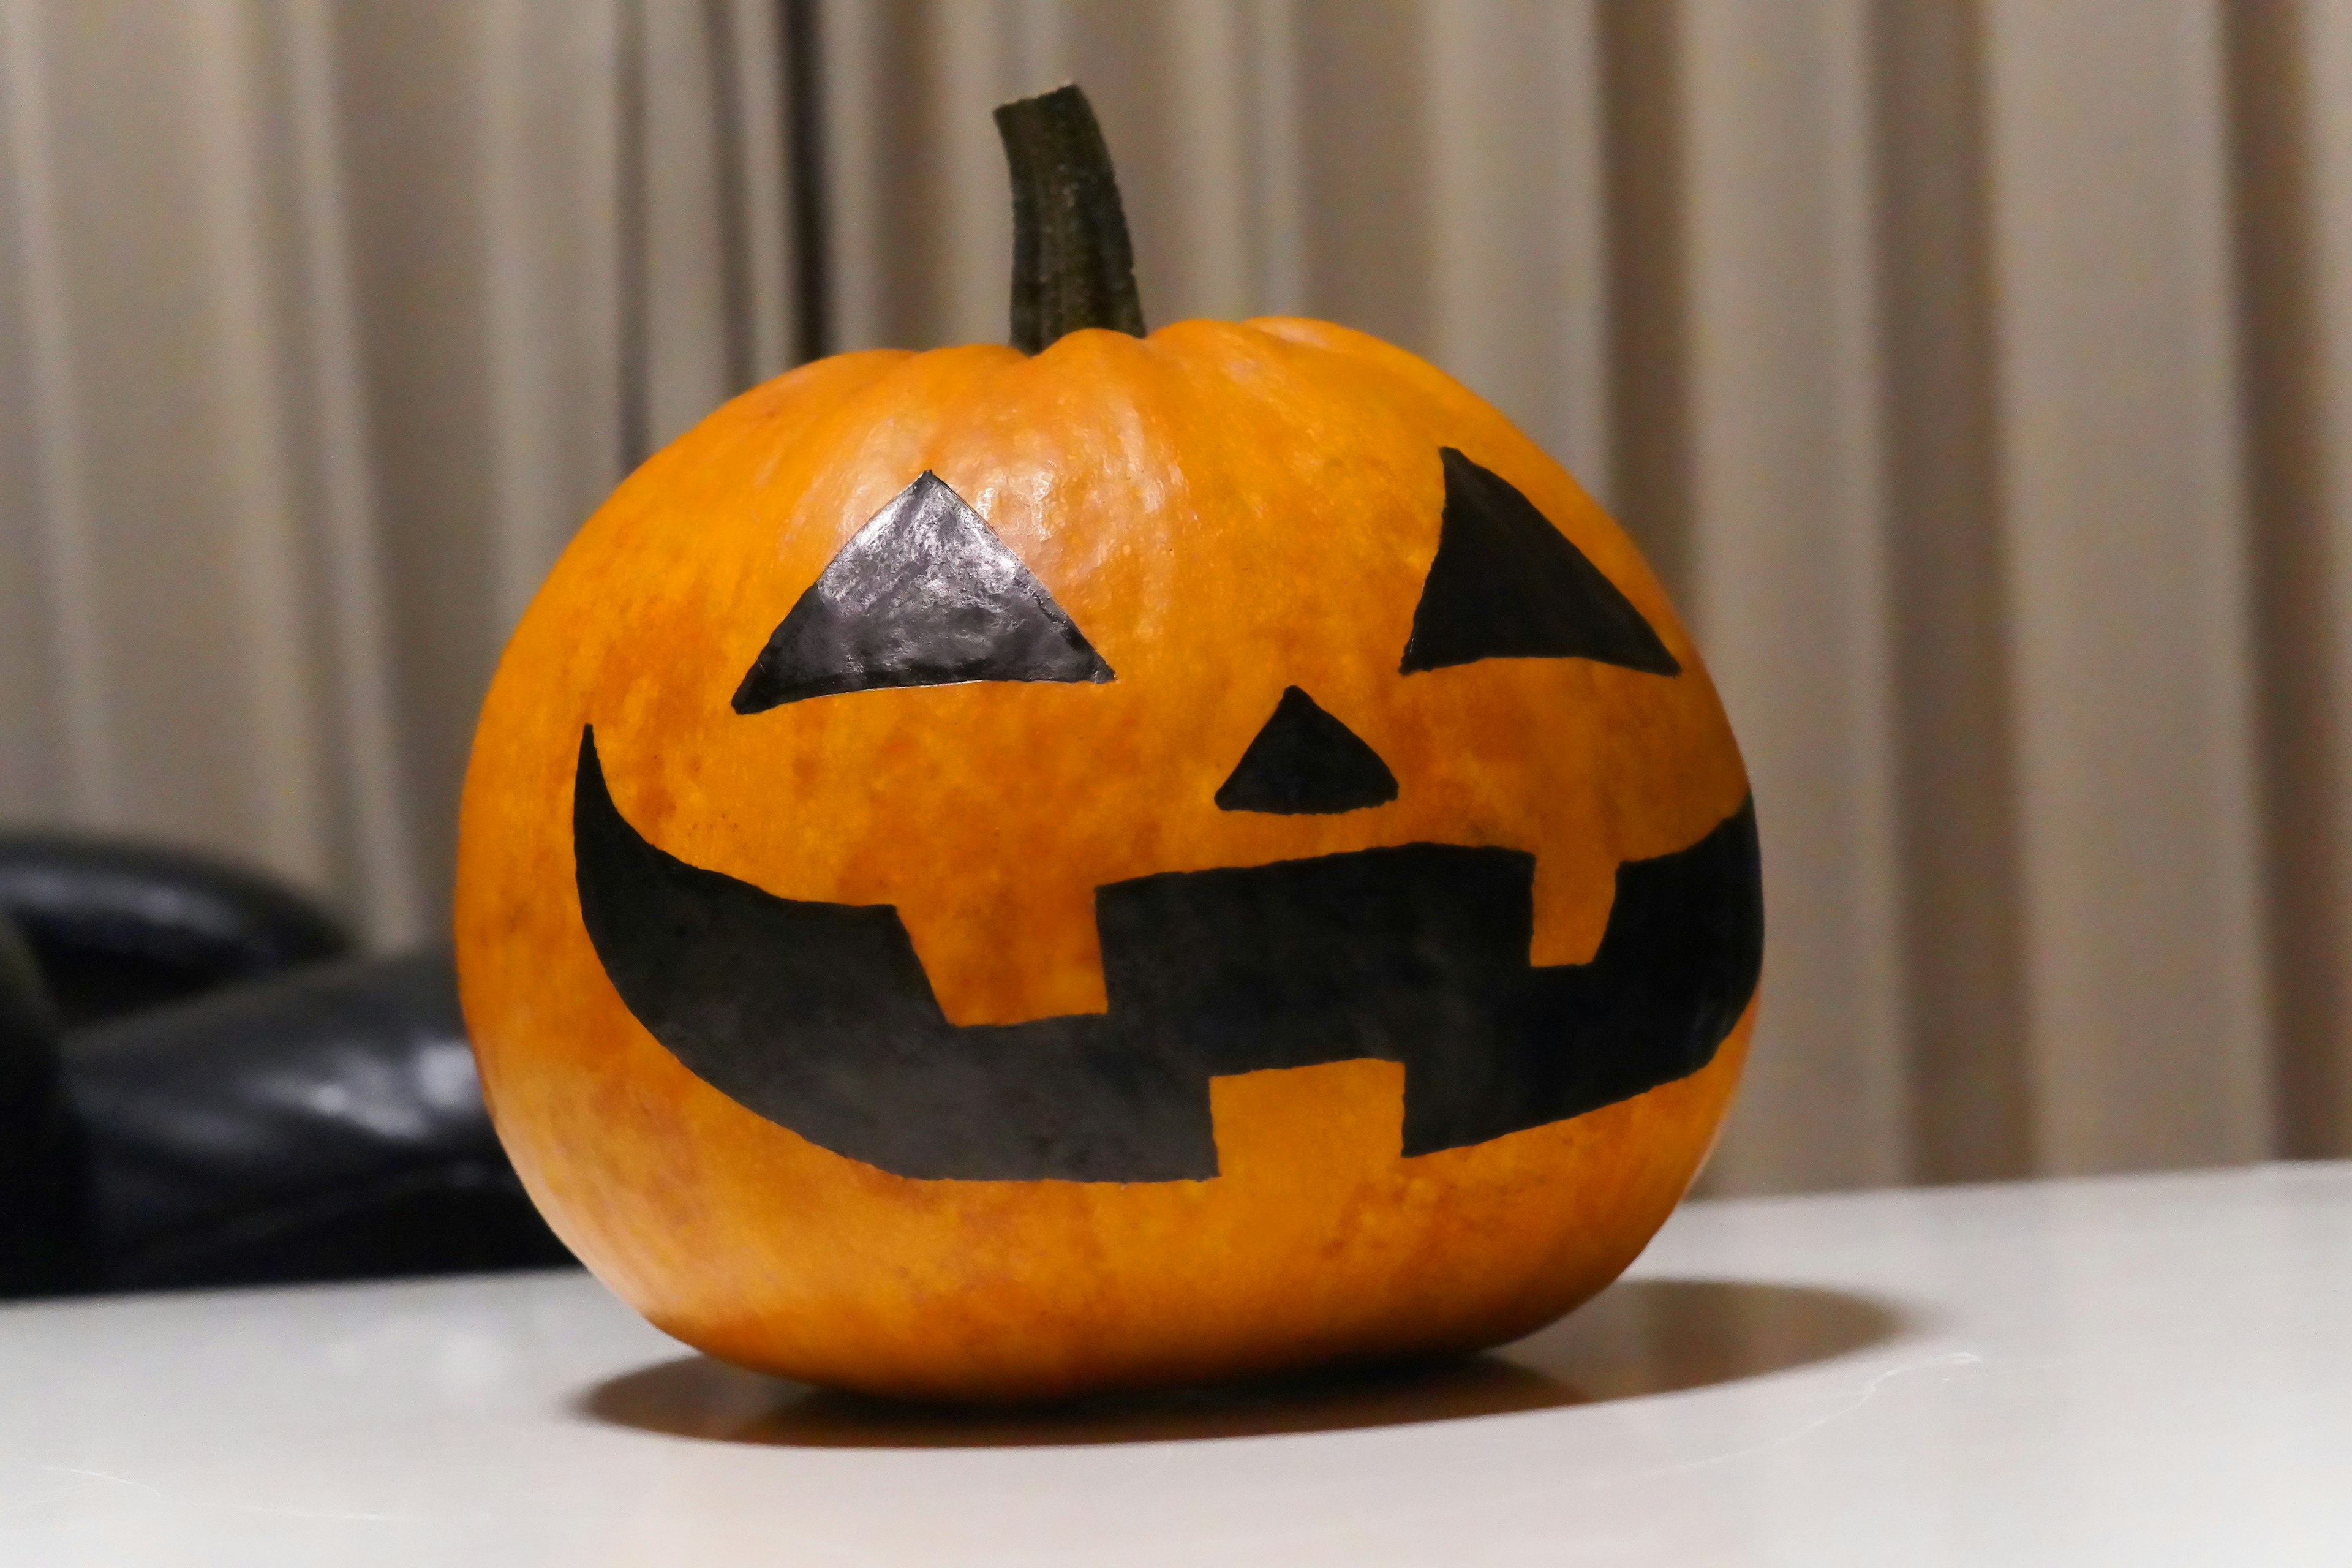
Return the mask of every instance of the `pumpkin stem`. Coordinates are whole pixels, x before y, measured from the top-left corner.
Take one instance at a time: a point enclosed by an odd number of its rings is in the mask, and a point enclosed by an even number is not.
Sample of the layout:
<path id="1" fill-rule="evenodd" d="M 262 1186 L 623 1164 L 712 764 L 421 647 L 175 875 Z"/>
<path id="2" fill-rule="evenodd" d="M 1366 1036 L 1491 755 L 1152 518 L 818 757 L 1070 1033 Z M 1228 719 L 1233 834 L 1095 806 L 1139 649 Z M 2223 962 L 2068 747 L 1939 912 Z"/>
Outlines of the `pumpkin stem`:
<path id="1" fill-rule="evenodd" d="M 1002 105 L 993 111 L 1012 174 L 1014 237 L 1011 319 L 1013 345 L 1025 353 L 1038 353 L 1066 333 L 1086 328 L 1108 328 L 1141 337 L 1145 332 L 1129 237 L 1109 153 L 1089 103 L 1081 90 L 1073 84 Z"/>

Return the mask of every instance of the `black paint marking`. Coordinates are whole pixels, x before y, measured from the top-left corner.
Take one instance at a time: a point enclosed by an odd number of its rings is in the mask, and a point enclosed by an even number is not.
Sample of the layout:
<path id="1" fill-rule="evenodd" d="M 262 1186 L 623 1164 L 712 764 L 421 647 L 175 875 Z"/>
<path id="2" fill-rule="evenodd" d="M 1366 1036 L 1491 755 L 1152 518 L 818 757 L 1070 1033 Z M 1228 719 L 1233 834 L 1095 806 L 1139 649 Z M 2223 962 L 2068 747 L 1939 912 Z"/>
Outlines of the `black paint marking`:
<path id="1" fill-rule="evenodd" d="M 1396 779 L 1377 752 L 1297 686 L 1290 686 L 1213 798 L 1220 809 L 1289 815 L 1340 813 L 1394 801 L 1399 792 Z"/>
<path id="2" fill-rule="evenodd" d="M 1008 1026 L 954 1026 L 946 1020 L 895 908 L 794 901 L 676 859 L 638 836 L 610 797 L 592 734 L 583 731 L 574 802 L 575 861 L 582 917 L 608 976 L 631 1013 L 693 1072 L 747 1108 L 835 1152 L 907 1177 L 1153 1182 L 1217 1175 L 1208 1082 L 1214 1076 L 1369 1058 L 1405 1064 L 1403 1155 L 1462 1147 L 1583 1113 L 1691 1074 L 1710 1062 L 1756 989 L 1763 946 L 1760 873 L 1752 803 L 1683 851 L 1620 866 L 1610 923 L 1594 960 L 1584 965 L 1531 967 L 1534 857 L 1522 851 L 1423 843 L 1242 868 L 1154 875 L 1098 888 L 1095 898 L 1109 1010 Z"/>
<path id="3" fill-rule="evenodd" d="M 1441 448 L 1446 490 L 1439 546 L 1423 590 L 1400 668 L 1406 674 L 1495 658 L 1581 658 L 1669 677 L 1682 668 L 1639 611 L 1592 562 L 1512 484 L 1451 447 Z"/>
<path id="4" fill-rule="evenodd" d="M 733 696 L 734 710 L 746 715 L 809 698 L 876 689 L 981 681 L 1104 682 L 1114 673 L 1051 595 L 970 505 L 929 470 L 883 508 L 845 544 L 776 628 Z"/>

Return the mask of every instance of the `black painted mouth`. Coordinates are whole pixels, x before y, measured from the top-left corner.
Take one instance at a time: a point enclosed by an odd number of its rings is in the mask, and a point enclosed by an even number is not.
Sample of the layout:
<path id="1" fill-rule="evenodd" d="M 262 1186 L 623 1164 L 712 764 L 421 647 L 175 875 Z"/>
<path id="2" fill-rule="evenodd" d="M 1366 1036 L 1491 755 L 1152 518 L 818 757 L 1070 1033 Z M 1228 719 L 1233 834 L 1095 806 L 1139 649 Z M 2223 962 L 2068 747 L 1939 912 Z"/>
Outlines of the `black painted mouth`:
<path id="1" fill-rule="evenodd" d="M 1141 1182 L 1211 1178 L 1218 1173 L 1208 1083 L 1215 1076 L 1370 1058 L 1405 1065 L 1404 1156 L 1469 1145 L 1587 1112 L 1696 1072 L 1710 1061 L 1755 992 L 1763 950 L 1760 869 L 1752 800 L 1685 850 L 1620 866 L 1608 928 L 1591 963 L 1532 967 L 1534 856 L 1517 850 L 1422 843 L 1240 868 L 1151 875 L 1096 889 L 1108 1011 L 1004 1026 L 956 1026 L 947 1021 L 895 908 L 793 900 L 678 860 L 642 838 L 614 805 L 590 731 L 583 731 L 574 799 L 575 860 L 582 915 L 605 972 L 634 1016 L 690 1070 L 747 1108 L 834 1152 L 910 1178 Z"/>

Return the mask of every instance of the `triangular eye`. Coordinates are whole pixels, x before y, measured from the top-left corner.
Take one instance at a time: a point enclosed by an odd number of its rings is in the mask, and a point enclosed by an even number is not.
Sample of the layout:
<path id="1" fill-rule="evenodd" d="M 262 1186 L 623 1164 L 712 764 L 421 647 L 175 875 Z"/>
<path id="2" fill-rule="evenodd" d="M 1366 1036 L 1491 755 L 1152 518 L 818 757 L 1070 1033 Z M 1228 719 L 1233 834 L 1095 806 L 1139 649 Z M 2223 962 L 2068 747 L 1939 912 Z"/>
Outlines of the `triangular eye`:
<path id="1" fill-rule="evenodd" d="M 934 473 L 926 471 L 882 509 L 846 543 L 775 629 L 733 696 L 734 711 L 746 715 L 804 699 L 868 689 L 982 681 L 1105 682 L 1114 673 L 1051 595 L 971 506 Z"/>
<path id="2" fill-rule="evenodd" d="M 1496 658 L 1582 658 L 1659 675 L 1676 676 L 1682 668 L 1638 610 L 1600 570 L 1513 485 L 1452 447 L 1441 448 L 1445 493 L 1439 546 L 1423 590 L 1400 669 L 1410 673 Z"/>

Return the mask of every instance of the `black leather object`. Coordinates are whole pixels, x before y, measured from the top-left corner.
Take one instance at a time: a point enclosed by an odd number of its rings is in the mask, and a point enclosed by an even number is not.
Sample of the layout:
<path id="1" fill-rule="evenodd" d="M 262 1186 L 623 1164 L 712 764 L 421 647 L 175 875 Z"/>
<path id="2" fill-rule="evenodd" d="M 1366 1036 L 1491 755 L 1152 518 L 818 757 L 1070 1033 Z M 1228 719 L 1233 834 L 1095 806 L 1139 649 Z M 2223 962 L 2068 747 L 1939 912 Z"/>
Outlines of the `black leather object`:
<path id="1" fill-rule="evenodd" d="M 16 917 L 65 1026 L 68 1028 L 345 954 L 352 941 L 341 925 L 309 900 L 263 876 L 202 856 L 156 847 L 56 833 L 0 833 L 0 910 Z"/>
<path id="2" fill-rule="evenodd" d="M 58 1023 L 26 945 L 5 911 L 0 911 L 0 1298 L 49 1293 L 79 1284 L 82 1279 L 81 1154 L 74 1124 L 58 1089 Z"/>
<path id="3" fill-rule="evenodd" d="M 491 1130 L 457 1003 L 452 961 L 439 952 L 313 967 L 72 1033 L 64 1046 L 65 1086 L 85 1131 L 92 1282 L 105 1289 L 341 1279 L 549 1265 L 571 1260 L 526 1197 Z"/>
<path id="4" fill-rule="evenodd" d="M 0 833 L 0 1298 L 79 1289 L 263 1283 L 530 1266 L 568 1260 L 522 1193 L 491 1131 L 473 1073 L 446 953 L 321 964 L 350 951 L 349 934 L 326 912 L 270 879 L 200 856 L 99 838 Z"/>

